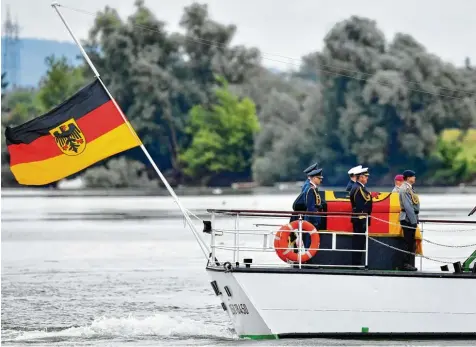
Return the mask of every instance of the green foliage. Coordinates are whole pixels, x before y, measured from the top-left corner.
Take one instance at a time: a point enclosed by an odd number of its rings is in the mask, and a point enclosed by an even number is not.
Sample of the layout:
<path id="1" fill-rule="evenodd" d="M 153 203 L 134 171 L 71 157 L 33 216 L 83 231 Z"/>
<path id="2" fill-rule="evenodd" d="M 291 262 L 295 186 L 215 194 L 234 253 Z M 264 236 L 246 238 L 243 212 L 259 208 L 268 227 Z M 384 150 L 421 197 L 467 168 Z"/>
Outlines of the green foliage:
<path id="1" fill-rule="evenodd" d="M 91 188 L 125 188 L 129 187 L 142 188 L 151 188 L 158 187 L 158 183 L 157 180 L 150 180 L 147 175 L 145 165 L 137 161 L 129 160 L 123 157 L 111 158 L 104 166 L 99 166 L 88 169 L 82 176 L 84 180 L 86 187 Z"/>
<path id="2" fill-rule="evenodd" d="M 302 174 L 293 167 L 303 168 L 317 159 L 326 171 L 326 184 L 346 184 L 348 168 L 360 164 L 370 167 L 374 173 L 372 183 L 378 184 L 409 166 L 422 174 L 428 166 L 427 160 L 437 147 L 437 140 L 442 131 L 451 127 L 466 130 L 476 126 L 476 70 L 468 63 L 462 69 L 446 63 L 429 52 L 411 36 L 399 33 L 388 43 L 375 22 L 365 18 L 353 16 L 334 25 L 324 39 L 324 49 L 305 56 L 300 71 L 295 75 L 306 78 L 319 88 L 309 87 L 301 93 L 277 92 L 258 81 L 253 82 L 263 85 L 263 93 L 258 97 L 265 102 L 258 104 L 263 131 L 257 137 L 253 167 L 254 178 L 259 182 L 268 182 L 279 179 L 283 180 L 302 179 Z M 270 175 L 270 165 L 278 165 L 279 175 Z M 293 141 L 283 135 L 283 129 L 294 136 Z M 463 167 L 456 166 L 453 170 L 464 171 Z M 290 123 L 288 118 L 291 113 L 295 121 Z M 314 148 L 314 152 L 306 150 L 306 146 Z M 293 81 L 297 90 L 299 84 Z"/>
<path id="3" fill-rule="evenodd" d="M 145 6 L 143 1 L 135 1 L 135 12 L 124 21 L 120 17 L 115 9 L 108 8 L 99 13 L 86 43 L 86 48 L 106 84 L 118 102 L 161 169 L 179 174 L 181 170 L 178 159 L 182 146 L 186 146 L 191 137 L 185 132 L 189 111 L 196 105 L 209 103 L 214 94 L 213 90 L 216 85 L 214 74 L 220 74 L 233 83 L 241 83 L 253 73 L 253 68 L 259 64 L 259 56 L 258 51 L 242 47 L 235 47 L 230 44 L 235 33 L 236 27 L 218 23 L 209 17 L 207 6 L 194 3 L 184 8 L 184 12 L 180 21 L 181 33 L 170 33 L 165 28 L 165 23 L 161 21 Z M 202 44 L 209 41 L 217 42 L 219 46 Z"/>
<path id="4" fill-rule="evenodd" d="M 2 115 L 2 125 L 9 126 L 13 126 L 21 124 L 31 119 L 40 115 L 43 108 L 37 97 L 37 91 L 30 89 L 17 89 L 7 94 L 2 102 L 2 107 L 5 103 L 5 109 Z"/>
<path id="5" fill-rule="evenodd" d="M 373 19 L 352 16 L 335 24 L 324 38 L 324 47 L 303 57 L 300 69 L 297 73 L 272 73 L 260 65 L 260 52 L 253 48 L 230 45 L 238 28 L 214 21 L 209 15 L 207 6 L 195 3 L 185 7 L 180 22 L 181 33 L 166 31 L 166 25 L 139 0 L 134 12 L 124 21 L 116 10 L 109 7 L 98 13 L 84 45 L 107 86 L 129 119 L 161 170 L 179 182 L 183 174 L 188 176 L 188 184 L 213 182 L 226 176 L 229 183 L 239 175 L 239 179 L 252 179 L 261 184 L 272 184 L 279 180 L 303 180 L 302 170 L 316 160 L 325 170 L 326 184 L 346 184 L 348 168 L 360 164 L 371 167 L 373 184 L 383 183 L 403 169 L 411 168 L 428 178 L 427 184 L 453 184 L 475 181 L 476 143 L 476 70 L 469 60 L 459 67 L 446 63 L 430 52 L 414 38 L 404 33 L 398 33 L 389 41 Z M 75 69 L 63 58 L 47 57 L 48 71 L 37 90 L 6 91 L 2 74 L 2 125 L 20 124 L 56 106 L 93 77 L 87 64 Z M 97 166 L 87 171 L 89 186 L 125 186 L 141 168 L 132 167 L 130 172 L 123 166 L 129 161 L 112 161 L 104 167 Z M 130 150 L 123 155 L 144 163 L 145 158 Z M 229 85 L 217 82 L 216 75 L 223 76 Z M 126 174 L 113 173 L 115 165 Z"/>
<path id="6" fill-rule="evenodd" d="M 200 177 L 203 183 L 208 183 L 212 176 L 223 173 L 239 173 L 250 169 L 253 146 L 253 135 L 259 131 L 259 124 L 254 103 L 251 99 L 245 98 L 241 100 L 230 92 L 226 83 L 222 81 L 223 87 L 215 90 L 217 102 L 209 107 L 198 105 L 192 108 L 188 125 L 186 131 L 192 138 L 191 145 L 181 154 L 180 159 L 182 160 L 185 174 L 192 177 Z"/>
<path id="7" fill-rule="evenodd" d="M 45 77 L 41 79 L 39 87 L 38 98 L 42 106 L 45 111 L 52 109 L 75 93 L 85 82 L 80 68 L 76 68 L 70 65 L 65 57 L 57 58 L 53 55 L 46 58 L 45 62 L 48 68 Z"/>
<path id="8" fill-rule="evenodd" d="M 458 129 L 447 129 L 441 133 L 441 139 L 448 142 L 457 142 L 461 145 L 462 149 L 459 156 L 461 159 L 465 159 L 469 161 L 476 160 L 476 128 L 474 128 L 466 131 L 462 131 Z"/>
<path id="9" fill-rule="evenodd" d="M 430 169 L 427 174 L 429 183 L 437 183 L 441 184 L 452 185 L 464 182 L 471 182 L 476 180 L 476 130 L 471 128 L 466 134 L 456 129 L 452 129 L 444 132 L 438 139 L 436 148 L 430 159 Z"/>
<path id="10" fill-rule="evenodd" d="M 6 94 L 4 100 L 2 99 L 2 107 L 5 103 L 5 111 L 2 115 L 2 124 L 6 126 L 15 126 L 26 122 L 31 119 L 39 116 L 62 102 L 76 92 L 85 82 L 82 76 L 81 68 L 76 68 L 69 65 L 65 57 L 57 58 L 50 56 L 45 59 L 48 68 L 37 89 L 17 89 Z"/>

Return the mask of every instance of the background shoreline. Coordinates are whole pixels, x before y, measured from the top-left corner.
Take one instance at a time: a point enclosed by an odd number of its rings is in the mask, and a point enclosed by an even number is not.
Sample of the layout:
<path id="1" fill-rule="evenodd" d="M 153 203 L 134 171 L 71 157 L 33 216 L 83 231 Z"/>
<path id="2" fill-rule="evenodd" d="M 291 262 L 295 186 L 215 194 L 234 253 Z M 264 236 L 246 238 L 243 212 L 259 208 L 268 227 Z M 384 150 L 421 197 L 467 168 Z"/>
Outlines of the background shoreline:
<path id="1" fill-rule="evenodd" d="M 10 197 L 21 196 L 53 196 L 57 197 L 62 196 L 128 196 L 166 196 L 170 195 L 166 188 L 161 188 L 150 189 L 142 188 L 119 188 L 77 189 L 34 188 L 1 188 L 1 195 Z M 291 194 L 300 192 L 301 183 L 297 184 L 281 185 L 273 187 L 235 188 L 229 187 L 220 188 L 210 187 L 172 187 L 178 196 L 204 196 L 208 195 L 212 196 L 219 195 L 254 195 L 271 194 L 280 195 Z M 476 194 L 476 186 L 460 186 L 438 187 L 420 187 L 416 186 L 417 193 L 422 194 Z M 370 190 L 376 192 L 389 192 L 394 187 L 375 187 L 369 186 Z M 343 191 L 346 187 L 334 186 L 322 187 L 321 190 Z"/>

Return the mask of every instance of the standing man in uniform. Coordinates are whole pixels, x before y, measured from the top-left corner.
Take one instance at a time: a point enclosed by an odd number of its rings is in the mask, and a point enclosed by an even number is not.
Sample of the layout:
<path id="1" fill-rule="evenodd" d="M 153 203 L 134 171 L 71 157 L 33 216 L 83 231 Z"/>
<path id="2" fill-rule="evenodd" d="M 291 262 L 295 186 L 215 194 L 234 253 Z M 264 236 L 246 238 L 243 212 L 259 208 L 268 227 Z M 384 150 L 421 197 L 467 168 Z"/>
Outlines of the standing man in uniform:
<path id="1" fill-rule="evenodd" d="M 395 186 L 394 187 L 392 191 L 393 192 L 399 192 L 399 190 L 402 184 L 403 184 L 404 178 L 403 180 L 403 175 L 399 174 L 395 176 L 394 181 Z"/>
<path id="2" fill-rule="evenodd" d="M 293 205 L 293 206 L 303 206 L 303 212 L 322 212 L 322 200 L 320 196 L 318 187 L 321 183 L 323 178 L 322 174 L 323 168 L 318 168 L 308 173 L 309 177 L 310 177 L 309 186 L 306 191 L 300 194 Z M 305 215 L 303 220 L 307 221 L 315 226 L 316 230 L 320 229 L 321 215 Z M 309 233 L 303 233 L 302 237 L 305 248 L 309 247 L 311 239 Z M 296 220 L 299 218 L 294 216 L 291 219 Z"/>
<path id="3" fill-rule="evenodd" d="M 322 174 L 323 170 L 322 168 L 317 168 L 312 171 L 308 173 L 310 180 L 310 184 L 305 192 L 304 196 L 304 200 L 306 207 L 306 212 L 322 212 L 322 200 L 319 194 L 319 186 L 322 182 L 323 178 Z M 316 230 L 320 229 L 321 215 L 306 215 L 303 219 L 309 222 L 315 226 Z M 302 233 L 303 241 L 305 247 L 308 248 L 311 242 L 310 234 L 306 233 Z"/>
<path id="4" fill-rule="evenodd" d="M 309 173 L 312 171 L 317 169 L 318 167 L 318 163 L 316 162 L 307 168 L 303 171 L 307 176 L 307 178 L 302 187 L 302 189 L 301 191 L 303 192 L 307 190 L 310 184 L 310 178 Z"/>
<path id="5" fill-rule="evenodd" d="M 307 176 L 307 178 L 303 185 L 300 193 L 293 203 L 292 207 L 294 212 L 295 211 L 306 211 L 305 198 L 305 192 L 309 189 L 310 185 L 311 177 L 309 174 L 310 173 L 317 169 L 318 165 L 318 163 L 316 162 L 304 170 L 303 171 Z M 295 221 L 293 220 L 298 220 L 298 215 L 294 215 L 290 217 L 290 222 Z"/>
<path id="6" fill-rule="evenodd" d="M 400 223 L 403 229 L 404 243 L 405 245 L 404 250 L 414 254 L 404 253 L 404 261 L 403 270 L 410 271 L 417 271 L 417 269 L 414 265 L 415 241 L 415 234 L 419 219 L 418 216 L 420 209 L 420 203 L 418 195 L 414 191 L 413 186 L 416 180 L 415 172 L 411 170 L 405 170 L 403 173 L 403 177 L 404 181 L 399 190 L 399 199 L 401 211 L 399 217 Z"/>
<path id="7" fill-rule="evenodd" d="M 322 200 L 319 194 L 319 186 L 322 182 L 323 178 L 322 174 L 323 170 L 322 167 L 314 170 L 309 173 L 310 179 L 310 185 L 305 193 L 306 212 L 320 212 L 322 209 Z M 305 219 L 314 225 L 318 230 L 321 216 L 305 216 L 304 220 Z"/>
<path id="8" fill-rule="evenodd" d="M 353 213 L 365 213 L 370 216 L 372 209 L 372 198 L 371 194 L 367 189 L 365 185 L 367 184 L 369 173 L 367 168 L 363 168 L 355 172 L 356 180 L 350 192 L 350 199 Z M 363 216 L 351 216 L 351 220 L 353 225 L 353 234 L 365 234 L 366 230 L 366 217 L 362 215 Z M 352 250 L 365 250 L 366 238 L 365 236 L 356 235 L 352 237 Z M 352 265 L 362 265 L 362 260 L 363 252 L 352 252 Z M 371 223 L 370 217 L 368 220 L 368 227 Z"/>
<path id="9" fill-rule="evenodd" d="M 361 168 L 362 170 L 362 165 L 361 165 L 351 168 L 348 172 L 349 177 L 350 175 L 350 179 L 346 187 L 346 191 L 349 192 L 350 192 L 353 186 L 356 181 L 356 175 L 355 177 L 356 172 L 360 172 Z"/>

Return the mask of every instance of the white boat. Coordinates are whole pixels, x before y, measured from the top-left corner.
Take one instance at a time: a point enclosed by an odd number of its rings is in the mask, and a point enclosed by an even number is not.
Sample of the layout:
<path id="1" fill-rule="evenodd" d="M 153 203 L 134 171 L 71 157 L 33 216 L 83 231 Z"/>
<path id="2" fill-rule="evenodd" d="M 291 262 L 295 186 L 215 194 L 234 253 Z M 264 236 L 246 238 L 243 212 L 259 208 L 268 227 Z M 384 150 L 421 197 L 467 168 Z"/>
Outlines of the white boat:
<path id="1" fill-rule="evenodd" d="M 243 338 L 258 339 L 272 339 L 294 337 L 325 337 L 366 338 L 380 336 L 396 338 L 476 338 L 476 252 L 462 264 L 458 262 L 450 263 L 451 270 L 443 265 L 441 271 L 423 271 L 420 261 L 420 271 L 412 272 L 377 269 L 380 262 L 374 255 L 382 255 L 382 247 L 389 258 L 396 259 L 402 254 L 398 248 L 391 245 L 391 238 L 373 236 L 370 232 L 366 235 L 365 263 L 357 268 L 345 264 L 351 251 L 348 246 L 349 232 L 319 231 L 321 242 L 317 254 L 336 254 L 341 263 L 329 264 L 329 258 L 321 257 L 322 261 L 286 263 L 279 258 L 274 247 L 276 233 L 281 226 L 287 224 L 293 212 L 274 211 L 208 210 L 211 214 L 211 222 L 205 222 L 204 232 L 210 233 L 210 256 L 206 270 L 211 279 L 211 285 L 223 308 L 229 316 L 238 335 Z M 476 221 L 445 221 L 421 220 L 420 227 L 431 223 L 446 224 L 457 224 L 476 227 Z"/>

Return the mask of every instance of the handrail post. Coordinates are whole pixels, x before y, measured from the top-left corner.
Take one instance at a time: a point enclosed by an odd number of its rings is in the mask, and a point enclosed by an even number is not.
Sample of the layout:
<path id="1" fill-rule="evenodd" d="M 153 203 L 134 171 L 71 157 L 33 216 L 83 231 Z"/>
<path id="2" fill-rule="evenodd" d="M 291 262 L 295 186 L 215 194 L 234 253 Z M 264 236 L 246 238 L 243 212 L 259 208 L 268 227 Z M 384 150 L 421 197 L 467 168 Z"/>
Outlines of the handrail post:
<path id="1" fill-rule="evenodd" d="M 236 260 L 238 263 L 240 258 L 239 255 L 239 247 L 240 239 L 239 222 L 239 212 L 236 217 L 235 224 L 236 234 L 235 232 L 236 242 L 236 257 L 235 266 L 236 264 Z"/>
<path id="2" fill-rule="evenodd" d="M 235 217 L 234 230 L 234 234 L 233 241 L 234 239 L 233 248 L 233 264 L 236 264 L 236 259 L 237 241 L 237 220 L 238 212 L 236 212 Z"/>
<path id="3" fill-rule="evenodd" d="M 366 230 L 365 234 L 366 240 L 365 260 L 365 267 L 367 270 L 368 266 L 368 255 L 369 251 L 368 247 L 369 243 L 369 216 L 367 213 L 366 218 Z"/>
<path id="4" fill-rule="evenodd" d="M 421 226 L 421 237 L 422 235 L 421 246 L 423 250 L 424 235 L 423 232 L 424 227 L 424 223 L 422 221 Z M 420 255 L 420 271 L 422 271 L 423 259 L 422 255 Z M 417 223 L 417 227 L 418 229 L 418 225 Z M 416 234 L 416 229 L 415 232 Z M 416 251 L 415 252 L 416 254 Z"/>
<path id="5" fill-rule="evenodd" d="M 212 212 L 211 219 L 211 235 L 210 239 L 211 253 L 211 258 L 212 263 L 216 265 L 215 258 L 216 260 L 216 254 L 215 256 L 216 251 L 215 246 L 215 230 L 214 226 L 215 218 L 215 212 Z"/>
<path id="6" fill-rule="evenodd" d="M 303 220 L 302 219 L 302 215 L 299 215 L 299 222 L 298 233 L 299 247 L 297 247 L 298 255 L 299 269 L 301 269 L 301 263 L 302 265 L 301 258 L 301 248 L 303 244 L 302 233 L 302 224 Z"/>

